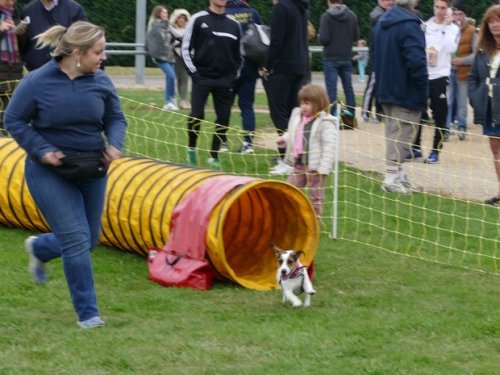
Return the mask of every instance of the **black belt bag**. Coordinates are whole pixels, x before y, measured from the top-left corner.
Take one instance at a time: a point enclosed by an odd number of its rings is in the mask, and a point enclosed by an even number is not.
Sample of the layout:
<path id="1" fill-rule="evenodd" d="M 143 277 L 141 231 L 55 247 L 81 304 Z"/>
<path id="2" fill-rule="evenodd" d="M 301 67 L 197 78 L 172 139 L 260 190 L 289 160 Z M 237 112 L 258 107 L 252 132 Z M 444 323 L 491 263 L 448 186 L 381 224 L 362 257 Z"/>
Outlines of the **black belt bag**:
<path id="1" fill-rule="evenodd" d="M 108 165 L 102 152 L 78 152 L 76 153 L 64 152 L 65 157 L 61 159 L 63 165 L 57 166 L 46 164 L 42 164 L 46 167 L 60 175 L 68 179 L 76 179 L 80 178 L 84 179 L 89 178 L 100 178 L 106 176 Z"/>

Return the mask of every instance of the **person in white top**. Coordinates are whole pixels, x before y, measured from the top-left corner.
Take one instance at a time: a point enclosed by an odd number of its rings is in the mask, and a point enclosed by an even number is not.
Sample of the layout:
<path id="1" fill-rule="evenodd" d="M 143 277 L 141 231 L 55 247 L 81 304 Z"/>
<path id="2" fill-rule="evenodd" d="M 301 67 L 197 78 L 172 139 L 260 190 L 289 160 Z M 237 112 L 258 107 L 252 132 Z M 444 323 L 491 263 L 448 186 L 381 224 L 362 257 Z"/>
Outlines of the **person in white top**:
<path id="1" fill-rule="evenodd" d="M 446 124 L 448 106 L 447 99 L 447 89 L 451 68 L 452 55 L 456 52 L 460 35 L 460 30 L 457 25 L 452 23 L 452 13 L 449 0 L 434 0 L 434 17 L 430 18 L 425 24 L 425 33 L 429 79 L 429 89 L 430 107 L 435 126 L 435 131 L 432 149 L 429 156 L 424 162 L 431 164 L 439 163 L 439 152 L 442 148 Z"/>

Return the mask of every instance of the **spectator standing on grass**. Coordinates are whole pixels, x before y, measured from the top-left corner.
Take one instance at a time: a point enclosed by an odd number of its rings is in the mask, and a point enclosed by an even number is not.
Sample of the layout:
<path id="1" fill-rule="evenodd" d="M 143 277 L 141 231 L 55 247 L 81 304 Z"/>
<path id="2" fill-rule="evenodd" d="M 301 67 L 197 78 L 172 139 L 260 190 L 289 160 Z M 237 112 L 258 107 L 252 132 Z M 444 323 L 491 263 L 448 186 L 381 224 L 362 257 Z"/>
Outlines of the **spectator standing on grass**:
<path id="1" fill-rule="evenodd" d="M 83 328 L 92 328 L 104 325 L 97 303 L 91 259 L 91 251 L 98 242 L 107 181 L 106 168 L 111 161 L 121 156 L 126 132 L 126 122 L 117 93 L 110 78 L 99 67 L 106 58 L 104 29 L 87 22 L 77 22 L 68 27 L 56 25 L 37 37 L 38 45 L 53 48 L 53 59 L 24 77 L 15 91 L 5 116 L 5 125 L 15 140 L 27 153 L 25 164 L 25 179 L 30 192 L 38 208 L 47 222 L 51 232 L 29 237 L 24 243 L 30 259 L 29 271 L 37 284 L 47 283 L 46 263 L 60 257 L 71 299 L 78 318 L 77 324 Z M 73 175 L 62 175 L 67 161 L 71 156 L 83 162 L 90 159 L 95 162 L 90 174 L 84 168 L 76 169 Z"/>
<path id="2" fill-rule="evenodd" d="M 372 122 L 377 123 L 381 121 L 382 108 L 377 101 L 375 93 L 376 91 L 376 83 L 375 70 L 371 67 L 366 86 L 364 92 L 362 102 L 362 117 L 364 122 Z M 373 9 L 370 13 L 370 40 L 369 61 L 374 62 L 373 50 L 375 46 L 374 29 L 380 17 L 389 9 L 394 6 L 394 0 L 378 0 L 378 4 Z M 374 102 L 376 111 L 373 114 L 372 109 Z"/>
<path id="3" fill-rule="evenodd" d="M 477 41 L 477 37 L 476 28 L 467 21 L 467 8 L 463 1 L 458 1 L 453 4 L 453 21 L 460 29 L 460 37 L 457 50 L 455 55 L 452 59 L 452 67 L 450 76 L 448 113 L 447 117 L 446 126 L 447 131 L 445 137 L 448 136 L 451 129 L 451 125 L 453 121 L 453 106 L 456 105 L 456 115 L 458 130 L 458 136 L 459 140 L 464 140 L 467 129 L 467 108 L 468 104 L 467 83 L 470 67 L 474 58 Z"/>
<path id="4" fill-rule="evenodd" d="M 16 23 L 20 23 L 14 8 L 15 0 L 0 0 L 0 137 L 6 134 L 3 125 L 3 116 L 10 99 L 18 80 L 22 78 L 23 66 L 18 47 L 18 36 L 26 32 L 26 27 L 22 25 L 16 28 Z"/>
<path id="5" fill-rule="evenodd" d="M 184 65 L 181 55 L 181 46 L 187 24 L 191 16 L 189 12 L 185 9 L 175 9 L 170 16 L 170 20 L 171 32 L 174 39 L 173 43 L 175 62 L 175 74 L 178 92 L 180 99 L 180 108 L 185 109 L 190 109 L 190 105 L 188 99 L 189 75 Z"/>
<path id="6" fill-rule="evenodd" d="M 282 135 L 287 129 L 289 119 L 293 108 L 298 107 L 298 92 L 305 82 L 309 65 L 309 57 L 307 33 L 309 0 L 273 0 L 273 5 L 271 16 L 271 40 L 266 63 L 263 69 L 263 81 L 267 96 L 271 118 L 278 134 Z M 293 169 L 283 162 L 286 148 L 278 146 L 278 152 L 279 156 L 277 164 L 271 168 L 270 173 L 275 175 L 291 173 Z"/>
<path id="7" fill-rule="evenodd" d="M 27 26 L 27 31 L 19 40 L 20 51 L 23 62 L 27 70 L 30 71 L 38 68 L 47 62 L 51 60 L 49 45 L 41 49 L 36 47 L 36 36 L 55 25 L 60 25 L 66 27 L 77 21 L 87 21 L 86 13 L 81 5 L 75 1 L 71 0 L 33 0 L 23 8 L 20 14 L 21 20 L 29 16 L 30 22 Z"/>
<path id="8" fill-rule="evenodd" d="M 225 14 L 226 0 L 210 0 L 208 8 L 193 15 L 187 26 L 182 45 L 182 57 L 192 79 L 191 112 L 188 121 L 188 164 L 197 166 L 196 147 L 202 119 L 204 119 L 204 110 L 209 94 L 212 95 L 216 117 L 216 123 L 208 161 L 211 167 L 219 169 L 221 165 L 218 155 L 222 143 L 226 141 L 226 134 L 229 124 L 233 99 L 232 89 L 236 80 L 239 76 L 243 61 L 241 41 L 242 31 L 239 23 Z"/>
<path id="9" fill-rule="evenodd" d="M 243 142 L 238 152 L 245 154 L 253 153 L 253 137 L 255 132 L 256 124 L 254 107 L 256 82 L 259 76 L 259 67 L 257 63 L 247 58 L 244 58 L 244 63 L 239 77 L 236 81 L 233 90 L 233 104 L 237 95 L 242 121 L 243 133 Z M 262 19 L 256 9 L 250 7 L 248 0 L 228 0 L 226 7 L 226 14 L 233 18 L 241 24 L 243 33 L 247 32 L 249 24 L 262 24 Z"/>
<path id="10" fill-rule="evenodd" d="M 411 11 L 415 0 L 396 0 L 396 6 L 384 13 L 378 22 L 374 32 L 375 41 L 374 60 L 374 67 L 377 79 L 377 99 L 382 104 L 385 116 L 386 156 L 386 170 L 382 188 L 385 192 L 408 194 L 422 189 L 410 183 L 402 167 L 405 156 L 409 153 L 411 143 L 416 133 L 416 128 L 423 110 L 427 109 L 428 85 L 428 77 L 424 33 L 421 27 L 421 20 Z"/>
<path id="11" fill-rule="evenodd" d="M 146 43 L 147 53 L 151 56 L 153 61 L 162 71 L 165 75 L 165 92 L 163 109 L 177 111 L 178 109 L 175 96 L 175 58 L 173 48 L 173 37 L 169 21 L 167 8 L 162 5 L 158 5 L 153 8 L 150 16 L 147 29 Z"/>
<path id="12" fill-rule="evenodd" d="M 300 106 L 293 110 L 289 122 L 287 132 L 278 138 L 277 143 L 281 146 L 286 146 L 286 160 L 294 169 L 287 181 L 291 184 L 300 188 L 308 188 L 310 192 L 310 198 L 317 217 L 321 218 L 324 200 L 324 187 L 326 179 L 332 171 L 336 153 L 335 149 L 339 135 L 337 120 L 328 112 L 329 104 L 328 97 L 325 90 L 321 86 L 310 84 L 301 88 L 298 95 Z"/>
<path id="13" fill-rule="evenodd" d="M 354 117 L 356 105 L 354 91 L 352 83 L 352 54 L 353 44 L 357 42 L 360 38 L 359 26 L 357 16 L 343 2 L 343 0 L 327 0 L 328 9 L 321 16 L 318 38 L 319 43 L 323 46 L 323 62 L 325 82 L 330 103 L 335 103 L 337 100 L 337 78 L 340 76 L 346 100 L 346 107 L 345 112 L 350 117 Z M 332 109 L 332 114 L 335 114 L 337 106 L 333 104 Z"/>
<path id="14" fill-rule="evenodd" d="M 487 204 L 496 205 L 500 205 L 500 93 L 500 5 L 493 5 L 486 10 L 480 28 L 477 52 L 473 62 L 468 80 L 468 92 L 471 105 L 474 111 L 474 122 L 483 125 L 483 134 L 488 137 L 497 179 L 497 190 L 496 195 L 484 202 Z"/>
<path id="15" fill-rule="evenodd" d="M 460 29 L 456 25 L 452 23 L 452 13 L 449 7 L 449 0 L 434 0 L 434 16 L 425 23 L 425 32 L 429 79 L 429 102 L 435 129 L 434 134 L 432 149 L 424 163 L 435 164 L 439 162 L 439 154 L 443 146 L 444 136 L 446 129 L 446 125 L 448 106 L 447 90 L 451 67 L 452 54 L 456 52 L 460 35 Z M 416 145 L 420 145 L 420 131 L 417 135 Z"/>

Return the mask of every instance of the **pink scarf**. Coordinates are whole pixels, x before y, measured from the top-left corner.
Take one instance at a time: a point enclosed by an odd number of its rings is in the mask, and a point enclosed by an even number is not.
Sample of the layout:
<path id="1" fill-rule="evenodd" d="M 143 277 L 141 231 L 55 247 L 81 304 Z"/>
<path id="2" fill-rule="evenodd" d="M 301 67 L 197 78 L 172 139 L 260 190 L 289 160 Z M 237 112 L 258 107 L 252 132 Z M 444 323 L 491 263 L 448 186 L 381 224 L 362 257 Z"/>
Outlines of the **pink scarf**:
<path id="1" fill-rule="evenodd" d="M 300 157 L 303 153 L 304 141 L 303 137 L 304 133 L 304 129 L 305 125 L 311 121 L 312 117 L 312 116 L 305 115 L 301 117 L 301 121 L 296 131 L 295 137 L 294 148 L 294 158 L 296 159 Z"/>

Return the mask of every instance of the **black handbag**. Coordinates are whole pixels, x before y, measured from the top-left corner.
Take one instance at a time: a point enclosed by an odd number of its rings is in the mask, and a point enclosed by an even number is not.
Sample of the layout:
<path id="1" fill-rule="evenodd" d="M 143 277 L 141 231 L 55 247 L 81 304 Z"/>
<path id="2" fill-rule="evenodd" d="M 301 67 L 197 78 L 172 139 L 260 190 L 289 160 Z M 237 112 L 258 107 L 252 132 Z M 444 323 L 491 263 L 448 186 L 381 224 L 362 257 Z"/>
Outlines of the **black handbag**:
<path id="1" fill-rule="evenodd" d="M 60 166 L 55 166 L 47 164 L 42 164 L 46 167 L 60 175 L 68 179 L 75 179 L 100 178 L 106 176 L 108 167 L 108 163 L 106 161 L 102 152 L 79 152 L 73 153 L 64 151 L 65 157 L 61 159 L 62 163 Z"/>
<path id="2" fill-rule="evenodd" d="M 270 44 L 270 28 L 267 26 L 250 23 L 247 30 L 242 38 L 242 43 L 245 54 L 245 57 L 255 62 L 260 66 L 264 66 L 265 64 Z"/>

